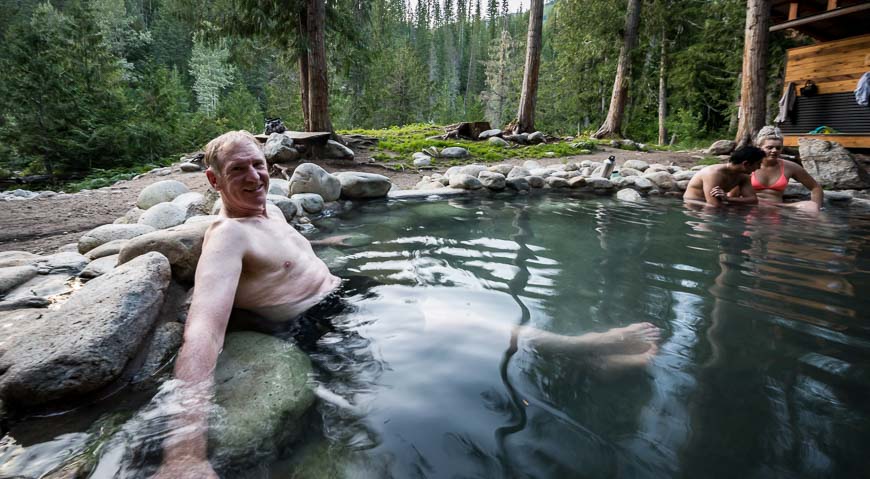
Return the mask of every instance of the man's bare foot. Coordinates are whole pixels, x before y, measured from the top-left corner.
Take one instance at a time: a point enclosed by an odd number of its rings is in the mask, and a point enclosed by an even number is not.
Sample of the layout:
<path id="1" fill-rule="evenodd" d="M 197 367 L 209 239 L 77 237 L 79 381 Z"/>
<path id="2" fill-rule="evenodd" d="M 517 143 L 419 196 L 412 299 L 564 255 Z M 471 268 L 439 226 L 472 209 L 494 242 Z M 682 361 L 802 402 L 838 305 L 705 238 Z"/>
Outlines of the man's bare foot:
<path id="1" fill-rule="evenodd" d="M 655 343 L 651 343 L 645 352 L 634 354 L 617 354 L 600 356 L 596 361 L 600 361 L 597 365 L 600 372 L 609 373 L 629 370 L 634 369 L 648 365 L 652 360 L 654 356 L 658 353 L 658 347 Z"/>
<path id="2" fill-rule="evenodd" d="M 635 354 L 645 352 L 661 338 L 661 329 L 650 323 L 643 323 L 636 323 L 620 328 L 614 328 L 602 333 L 588 333 L 574 338 L 578 346 L 582 348 L 583 352 L 599 354 Z"/>

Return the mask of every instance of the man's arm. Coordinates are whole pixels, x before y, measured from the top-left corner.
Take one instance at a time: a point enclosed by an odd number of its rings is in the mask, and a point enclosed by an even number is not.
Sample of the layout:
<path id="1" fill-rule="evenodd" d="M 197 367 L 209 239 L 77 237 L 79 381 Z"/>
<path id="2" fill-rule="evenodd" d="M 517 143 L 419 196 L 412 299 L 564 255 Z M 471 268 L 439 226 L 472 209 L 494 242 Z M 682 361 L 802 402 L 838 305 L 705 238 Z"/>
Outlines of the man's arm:
<path id="1" fill-rule="evenodd" d="M 786 164 L 792 171 L 794 178 L 811 191 L 811 200 L 816 203 L 819 208 L 821 208 L 823 200 L 823 190 L 819 183 L 801 166 L 792 162 L 787 162 Z"/>
<path id="2" fill-rule="evenodd" d="M 245 236 L 239 225 L 232 221 L 220 220 L 207 232 L 197 269 L 193 296 L 184 332 L 184 341 L 175 363 L 175 377 L 182 381 L 181 392 L 185 412 L 173 421 L 173 432 L 167 440 L 163 464 L 157 477 L 217 477 L 207 461 L 207 442 L 208 414 L 213 383 L 213 375 L 218 356 L 222 348 L 226 330 L 241 272 L 245 246 Z"/>
<path id="3" fill-rule="evenodd" d="M 702 188 L 707 205 L 711 206 L 718 207 L 723 205 L 726 197 L 726 192 L 720 187 L 721 179 L 720 175 L 710 172 L 702 178 Z"/>
<path id="4" fill-rule="evenodd" d="M 758 204 L 758 200 L 754 189 L 751 184 L 749 176 L 747 175 L 742 178 L 740 184 L 734 188 L 739 188 L 739 196 L 735 197 L 729 196 L 726 201 L 733 204 Z"/>

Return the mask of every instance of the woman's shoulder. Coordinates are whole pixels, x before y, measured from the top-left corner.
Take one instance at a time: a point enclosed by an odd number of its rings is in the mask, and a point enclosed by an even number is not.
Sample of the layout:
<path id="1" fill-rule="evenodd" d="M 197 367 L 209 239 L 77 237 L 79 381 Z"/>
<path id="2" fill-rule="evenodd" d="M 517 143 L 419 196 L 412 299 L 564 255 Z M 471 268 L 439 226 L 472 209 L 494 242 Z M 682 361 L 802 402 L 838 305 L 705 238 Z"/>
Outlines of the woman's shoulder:
<path id="1" fill-rule="evenodd" d="M 784 159 L 779 160 L 783 162 L 785 173 L 786 171 L 787 176 L 791 176 L 797 172 L 805 171 L 803 167 L 799 164 L 793 161 L 788 160 Z"/>

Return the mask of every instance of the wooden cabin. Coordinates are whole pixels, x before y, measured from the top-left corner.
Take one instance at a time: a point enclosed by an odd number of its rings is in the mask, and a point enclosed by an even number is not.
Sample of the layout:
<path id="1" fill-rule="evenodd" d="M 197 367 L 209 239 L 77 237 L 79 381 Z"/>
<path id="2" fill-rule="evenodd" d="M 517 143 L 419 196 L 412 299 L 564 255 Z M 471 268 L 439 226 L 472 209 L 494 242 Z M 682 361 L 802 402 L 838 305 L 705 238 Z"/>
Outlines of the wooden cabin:
<path id="1" fill-rule="evenodd" d="M 865 72 L 870 72 L 870 0 L 772 0 L 770 32 L 793 29 L 814 39 L 816 44 L 788 49 L 784 86 L 793 82 L 798 93 L 789 120 L 780 125 L 786 146 L 797 146 L 799 138 L 819 138 L 837 142 L 848 148 L 870 148 L 870 107 L 858 105 L 853 94 L 859 80 Z M 810 79 L 819 87 L 816 95 L 802 96 L 799 89 Z M 837 134 L 811 135 L 807 133 L 823 125 L 837 130 Z"/>

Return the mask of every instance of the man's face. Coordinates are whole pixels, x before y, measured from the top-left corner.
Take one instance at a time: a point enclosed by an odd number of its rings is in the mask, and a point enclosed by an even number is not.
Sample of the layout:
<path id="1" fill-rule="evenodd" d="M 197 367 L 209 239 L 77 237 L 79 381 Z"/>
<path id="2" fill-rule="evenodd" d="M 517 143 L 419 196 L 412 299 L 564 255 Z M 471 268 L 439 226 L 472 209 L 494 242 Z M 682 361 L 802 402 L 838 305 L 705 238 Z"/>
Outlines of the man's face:
<path id="1" fill-rule="evenodd" d="M 759 160 L 754 162 L 745 162 L 741 163 L 741 165 L 745 174 L 750 174 L 755 171 L 761 167 L 762 160 Z"/>
<path id="2" fill-rule="evenodd" d="M 221 198 L 225 209 L 232 215 L 256 215 L 263 211 L 269 186 L 269 179 L 267 163 L 263 154 L 257 145 L 250 142 L 236 142 L 229 145 L 222 154 L 223 160 L 218 175 L 208 170 L 207 175 L 213 187 L 221 193 Z"/>

